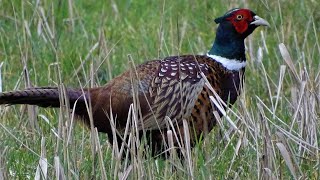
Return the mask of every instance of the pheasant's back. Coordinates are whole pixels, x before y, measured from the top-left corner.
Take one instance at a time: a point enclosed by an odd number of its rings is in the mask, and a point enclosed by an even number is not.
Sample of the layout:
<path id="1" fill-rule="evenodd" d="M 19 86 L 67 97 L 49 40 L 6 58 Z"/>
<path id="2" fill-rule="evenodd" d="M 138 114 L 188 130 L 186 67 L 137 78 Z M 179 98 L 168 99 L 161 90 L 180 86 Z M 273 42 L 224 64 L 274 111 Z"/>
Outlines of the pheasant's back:
<path id="1" fill-rule="evenodd" d="M 226 72 L 218 63 L 206 56 L 193 55 L 175 56 L 166 58 L 162 60 L 149 61 L 130 70 L 115 78 L 111 81 L 103 88 L 92 89 L 92 102 L 96 102 L 93 107 L 93 111 L 96 123 L 102 123 L 103 126 L 98 125 L 97 127 L 107 127 L 108 121 L 105 120 L 107 111 L 117 118 L 118 129 L 123 129 L 126 125 L 129 108 L 131 104 L 135 103 L 139 108 L 139 117 L 143 120 L 138 122 L 138 129 L 154 130 L 166 128 L 168 123 L 165 119 L 170 119 L 175 121 L 180 125 L 183 119 L 192 119 L 196 120 L 200 117 L 204 120 L 213 118 L 211 103 L 209 99 L 210 92 L 209 88 L 205 85 L 206 81 L 201 75 L 202 72 L 205 75 L 216 92 L 220 95 L 223 87 L 221 83 Z M 102 132 L 110 130 L 108 127 Z"/>

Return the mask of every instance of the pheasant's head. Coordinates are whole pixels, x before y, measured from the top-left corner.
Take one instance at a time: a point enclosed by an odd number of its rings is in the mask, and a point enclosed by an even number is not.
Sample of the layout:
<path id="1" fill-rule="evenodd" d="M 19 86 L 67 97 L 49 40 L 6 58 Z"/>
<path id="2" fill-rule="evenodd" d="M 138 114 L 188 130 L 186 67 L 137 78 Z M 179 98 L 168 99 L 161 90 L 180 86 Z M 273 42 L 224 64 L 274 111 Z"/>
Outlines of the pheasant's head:
<path id="1" fill-rule="evenodd" d="M 213 45 L 211 49 L 208 53 L 208 55 L 212 55 L 211 57 L 216 60 L 220 57 L 226 59 L 232 60 L 236 60 L 236 63 L 240 62 L 240 69 L 246 64 L 244 62 L 246 61 L 245 52 L 244 39 L 254 31 L 257 27 L 262 26 L 269 26 L 268 22 L 255 14 L 255 13 L 248 9 L 241 9 L 237 8 L 229 11 L 224 15 L 220 17 L 215 19 L 215 23 L 219 24 L 217 31 L 215 40 Z M 224 60 L 228 63 L 235 62 L 233 61 L 229 61 Z"/>
<path id="2" fill-rule="evenodd" d="M 223 28 L 229 28 L 225 30 L 233 31 L 231 30 L 233 30 L 240 36 L 244 39 L 245 38 L 253 32 L 256 27 L 261 26 L 270 26 L 268 22 L 255 14 L 255 13 L 248 9 L 242 9 L 236 8 L 229 11 L 224 15 L 221 17 L 215 19 L 215 22 L 221 26 L 225 27 Z"/>

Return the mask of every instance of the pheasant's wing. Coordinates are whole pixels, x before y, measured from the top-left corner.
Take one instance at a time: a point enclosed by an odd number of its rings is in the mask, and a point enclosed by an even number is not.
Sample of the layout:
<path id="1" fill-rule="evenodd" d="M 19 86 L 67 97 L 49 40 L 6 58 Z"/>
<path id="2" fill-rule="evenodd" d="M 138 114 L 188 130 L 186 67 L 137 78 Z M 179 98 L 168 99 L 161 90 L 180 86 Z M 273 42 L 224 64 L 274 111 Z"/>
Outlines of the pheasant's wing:
<path id="1" fill-rule="evenodd" d="M 161 60 L 155 75 L 151 81 L 151 85 L 148 86 L 148 96 L 149 104 L 142 105 L 151 107 L 147 112 L 143 114 L 143 124 L 142 122 L 138 124 L 138 128 L 150 130 L 155 129 L 161 129 L 167 127 L 165 118 L 166 116 L 173 120 L 181 121 L 182 119 L 190 116 L 198 96 L 203 89 L 206 81 L 201 77 L 200 72 L 207 74 L 209 70 L 208 65 L 204 63 L 200 63 L 197 59 L 206 57 L 202 56 L 197 56 L 189 55 L 187 56 L 179 56 L 169 57 L 163 60 Z"/>

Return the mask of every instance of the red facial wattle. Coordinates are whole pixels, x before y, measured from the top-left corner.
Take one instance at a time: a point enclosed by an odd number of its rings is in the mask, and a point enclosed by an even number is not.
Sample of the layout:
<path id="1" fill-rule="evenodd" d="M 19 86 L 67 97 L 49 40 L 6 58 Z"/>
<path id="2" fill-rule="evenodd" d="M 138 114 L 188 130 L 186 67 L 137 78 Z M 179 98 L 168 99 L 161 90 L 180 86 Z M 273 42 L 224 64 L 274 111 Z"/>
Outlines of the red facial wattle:
<path id="1" fill-rule="evenodd" d="M 244 33 L 247 29 L 248 27 L 248 23 L 244 21 L 240 22 L 232 22 L 232 23 L 234 26 L 237 32 L 240 34 Z"/>
<path id="2" fill-rule="evenodd" d="M 249 23 L 253 21 L 253 19 L 251 11 L 246 9 L 242 9 L 237 11 L 236 11 L 231 17 L 227 18 L 233 25 L 238 33 L 241 34 L 245 32 L 248 28 L 249 27 Z M 237 18 L 239 17 L 243 17 L 241 19 Z"/>

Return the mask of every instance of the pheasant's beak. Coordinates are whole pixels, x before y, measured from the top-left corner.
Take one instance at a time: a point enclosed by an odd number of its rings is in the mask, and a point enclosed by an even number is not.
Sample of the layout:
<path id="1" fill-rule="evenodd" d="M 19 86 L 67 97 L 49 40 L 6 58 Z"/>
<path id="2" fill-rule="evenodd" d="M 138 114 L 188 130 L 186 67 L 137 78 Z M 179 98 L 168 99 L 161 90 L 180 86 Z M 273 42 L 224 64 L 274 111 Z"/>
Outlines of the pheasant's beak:
<path id="1" fill-rule="evenodd" d="M 254 21 L 250 23 L 250 24 L 258 26 L 266 26 L 270 27 L 270 24 L 264 19 L 256 15 L 254 17 Z"/>

